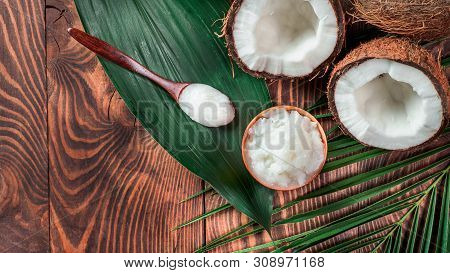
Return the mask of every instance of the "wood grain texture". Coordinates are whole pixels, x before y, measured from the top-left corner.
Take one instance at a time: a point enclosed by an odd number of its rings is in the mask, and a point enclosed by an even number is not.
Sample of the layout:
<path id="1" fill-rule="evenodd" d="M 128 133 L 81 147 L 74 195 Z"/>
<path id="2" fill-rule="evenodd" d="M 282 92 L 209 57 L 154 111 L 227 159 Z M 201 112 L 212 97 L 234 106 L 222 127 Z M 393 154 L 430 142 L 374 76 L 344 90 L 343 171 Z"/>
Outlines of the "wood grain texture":
<path id="1" fill-rule="evenodd" d="M 1 252 L 192 252 L 203 244 L 248 221 L 247 217 L 235 210 L 229 209 L 181 230 L 171 231 L 174 226 L 224 204 L 225 200 L 216 194 L 209 193 L 179 205 L 180 200 L 204 188 L 205 183 L 190 173 L 167 154 L 139 125 L 131 115 L 110 82 L 95 56 L 71 39 L 65 31 L 69 27 L 82 28 L 72 0 L 0 0 L 0 247 Z M 276 81 L 268 83 L 272 98 L 276 105 L 291 105 L 304 108 L 314 103 L 326 90 L 327 75 L 308 81 Z M 277 193 L 275 200 L 276 207 L 315 189 L 353 175 L 397 162 L 419 151 L 393 153 L 323 174 L 311 185 L 296 191 Z M 356 187 L 306 201 L 283 212 L 274 219 L 314 209 L 400 176 L 433 162 L 438 158 L 449 157 L 450 150 L 383 177 Z M 281 238 L 316 227 L 369 204 L 363 202 L 346 209 L 297 224 L 277 227 L 273 232 L 275 238 Z M 350 230 L 309 250 L 317 251 L 348 238 L 354 238 L 399 219 L 398 213 Z M 270 241 L 266 232 L 217 248 L 214 252 L 229 252 Z M 346 46 L 347 51 L 359 43 L 361 34 L 366 26 L 353 25 Z M 423 149 L 430 149 L 450 141 L 448 136 Z M 324 130 L 331 128 L 332 120 L 324 120 Z"/>
<path id="2" fill-rule="evenodd" d="M 47 131 L 45 49 L 44 0 L 2 0 L 0 4 L 0 243 L 0 252 L 48 252 L 48 188 Z"/>
<path id="3" fill-rule="evenodd" d="M 50 213 L 51 226 L 50 233 L 51 251 L 56 252 L 191 252 L 203 243 L 203 227 L 202 222 L 178 231 L 170 231 L 186 217 L 192 217 L 203 212 L 203 203 L 201 199 L 179 205 L 179 200 L 203 188 L 201 181 L 177 163 L 142 129 L 138 127 L 113 88 L 95 56 L 68 36 L 66 30 L 68 26 L 82 28 L 72 1 L 56 1 L 47 1 L 47 15 L 49 87 L 49 105 Z"/>

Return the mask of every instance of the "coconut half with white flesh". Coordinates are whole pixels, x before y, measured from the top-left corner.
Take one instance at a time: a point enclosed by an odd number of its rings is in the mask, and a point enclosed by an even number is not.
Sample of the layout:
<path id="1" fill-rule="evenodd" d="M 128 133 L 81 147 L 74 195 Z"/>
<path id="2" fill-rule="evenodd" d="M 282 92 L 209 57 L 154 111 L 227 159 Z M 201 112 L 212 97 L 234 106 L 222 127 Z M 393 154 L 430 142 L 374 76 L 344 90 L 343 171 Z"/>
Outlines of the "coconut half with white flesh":
<path id="1" fill-rule="evenodd" d="M 345 38 L 345 28 L 344 15 L 340 1 L 328 0 L 235 0 L 232 5 L 227 16 L 224 30 L 224 34 L 230 54 L 242 69 L 253 76 L 275 79 L 280 78 L 301 78 L 317 75 L 323 69 L 329 66 L 341 49 Z"/>
<path id="2" fill-rule="evenodd" d="M 445 127 L 449 111 L 449 85 L 446 77 L 441 67 L 434 57 L 428 51 L 405 39 L 393 38 L 383 38 L 374 40 L 362 45 L 350 53 L 336 66 L 331 75 L 328 87 L 330 108 L 344 132 L 366 145 L 391 150 L 406 150 L 428 142 L 436 138 Z"/>

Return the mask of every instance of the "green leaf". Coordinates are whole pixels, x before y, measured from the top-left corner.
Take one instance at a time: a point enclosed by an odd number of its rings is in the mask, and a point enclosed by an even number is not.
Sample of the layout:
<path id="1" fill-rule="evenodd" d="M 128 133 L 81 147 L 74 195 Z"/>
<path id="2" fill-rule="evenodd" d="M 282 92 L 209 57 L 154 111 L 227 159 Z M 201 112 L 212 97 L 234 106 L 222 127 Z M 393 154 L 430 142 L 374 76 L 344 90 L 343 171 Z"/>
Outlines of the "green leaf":
<path id="1" fill-rule="evenodd" d="M 390 214 L 391 212 L 382 211 L 386 209 L 389 211 L 389 208 L 393 208 L 403 206 L 400 210 L 412 205 L 404 206 L 406 204 L 410 201 L 422 196 L 425 193 L 418 193 L 408 197 L 393 204 L 389 205 L 388 204 L 393 201 L 404 195 L 414 189 L 428 182 L 439 175 L 439 173 L 436 173 L 416 182 L 402 190 L 397 192 L 374 203 L 369 205 L 362 209 L 354 212 L 346 216 L 340 218 L 330 223 L 323 226 L 317 228 L 312 231 L 308 231 L 301 234 L 304 235 L 315 232 L 320 235 L 323 230 L 331 229 L 334 232 L 337 227 L 343 223 L 347 222 L 351 225 L 353 220 L 369 215 L 370 216 L 372 212 L 379 211 Z M 403 182 L 407 180 L 406 178 L 411 179 L 413 174 L 411 174 L 399 180 L 393 181 L 397 184 Z M 415 173 L 417 175 L 424 172 L 426 170 L 420 170 Z M 340 233 L 341 232 L 332 233 L 329 238 L 330 238 Z M 378 246 L 383 245 L 384 240 L 380 241 Z M 435 162 L 442 164 L 442 162 L 447 161 L 447 158 L 439 162 Z M 302 250 L 308 247 L 304 247 L 302 248 L 298 248 L 298 250 Z M 386 229 L 383 228 L 378 231 L 380 232 Z M 292 218 L 297 218 L 296 214 Z M 284 239 L 292 238 L 293 236 L 289 237 Z M 437 164 L 431 167 L 437 166 Z M 350 228 L 343 231 L 350 229 Z"/>
<path id="2" fill-rule="evenodd" d="M 341 252 L 345 253 L 349 253 L 351 252 L 362 248 L 368 246 L 375 244 L 381 241 L 383 239 L 381 238 L 375 238 L 367 241 L 359 242 L 356 244 L 348 248 Z"/>
<path id="3" fill-rule="evenodd" d="M 395 253 L 399 253 L 400 251 L 401 246 L 402 242 L 402 236 L 403 230 L 400 225 L 396 230 L 393 236 L 393 245 L 392 252 Z"/>
<path id="4" fill-rule="evenodd" d="M 448 144 L 425 152 L 407 159 L 382 167 L 363 173 L 342 180 L 325 186 L 303 196 L 283 206 L 282 209 L 287 208 L 307 199 L 331 193 L 354 186 L 358 185 L 378 177 L 380 177 L 414 163 L 434 154 L 441 152 L 450 147 L 450 144 Z"/>
<path id="5" fill-rule="evenodd" d="M 199 216 L 195 217 L 194 218 L 175 227 L 173 230 L 176 230 L 189 225 L 193 223 L 197 222 L 206 218 L 207 218 L 212 215 L 225 210 L 231 207 L 229 204 L 225 204 L 209 211 Z"/>
<path id="6" fill-rule="evenodd" d="M 378 209 L 383 209 L 387 204 L 404 196 L 408 193 L 416 189 L 429 182 L 430 180 L 435 179 L 434 183 L 428 189 L 434 188 L 441 180 L 445 173 L 449 171 L 449 167 L 439 172 L 430 175 L 388 196 L 346 216 L 340 218 L 326 225 L 319 227 L 314 230 L 288 237 L 283 239 L 286 243 L 300 237 L 304 237 L 310 233 L 319 232 L 324 229 L 346 221 Z M 445 157 L 401 178 L 366 191 L 371 193 L 366 195 L 367 199 L 373 197 L 373 192 L 381 193 L 385 190 L 391 189 L 436 167 L 448 162 L 448 158 Z M 215 244 L 208 243 L 201 251 L 208 251 L 216 247 L 233 241 L 262 231 L 262 229 L 256 229 L 237 236 L 223 239 L 224 237 L 232 235 L 242 229 L 239 227 L 217 239 Z M 364 235 L 349 242 L 344 242 L 341 251 L 350 251 L 365 246 L 359 239 L 363 240 L 390 227 L 386 227 L 377 231 L 373 234 Z M 427 195 L 429 190 L 413 195 L 401 201 L 403 203 Z M 415 206 L 407 212 L 401 220 L 401 222 L 413 211 L 417 210 L 419 204 L 411 204 Z M 381 239 L 373 241 L 379 245 L 373 250 L 375 250 L 386 241 Z M 310 217 L 305 217 L 303 220 L 311 218 L 316 213 L 320 215 L 317 210 L 312 213 L 305 213 Z M 339 210 L 339 206 L 336 203 L 332 203 L 324 207 L 331 207 L 336 206 Z M 259 250 L 265 247 L 256 246 L 250 249 Z M 359 247 L 352 245 L 353 243 L 362 245 Z M 252 223 L 250 222 L 244 226 L 249 227 Z M 299 220 L 298 216 L 294 215 L 295 220 Z M 353 196 L 356 200 L 358 202 L 358 197 Z M 274 211 L 280 211 L 279 208 Z M 336 202 L 344 201 L 344 199 Z M 279 225 L 278 221 L 275 225 Z M 332 250 L 325 250 L 328 252 Z"/>
<path id="7" fill-rule="evenodd" d="M 328 143 L 328 151 L 331 152 L 340 149 L 355 145 L 359 144 L 359 142 L 350 138 L 346 136 L 341 136 L 333 140 Z"/>
<path id="8" fill-rule="evenodd" d="M 184 203 L 202 195 L 211 191 L 213 191 L 213 188 L 211 187 L 206 187 L 206 188 L 191 195 L 180 201 L 180 205 L 182 203 Z"/>
<path id="9" fill-rule="evenodd" d="M 427 212 L 424 225 L 425 227 L 424 231 L 423 236 L 421 239 L 421 252 L 424 253 L 428 253 L 429 251 L 430 246 L 432 238 L 432 234 L 434 218 L 436 205 L 436 187 L 432 189 L 429 204 L 426 212 Z"/>
<path id="10" fill-rule="evenodd" d="M 394 171 L 442 151 L 440 148 L 435 149 L 394 164 L 370 171 L 371 175 L 367 176 L 363 174 L 358 175 L 359 180 L 352 177 L 336 182 L 324 188 L 330 187 L 339 189 L 342 182 L 348 186 L 354 186 Z M 317 210 L 296 215 L 291 216 L 290 218 L 278 221 L 275 225 L 279 225 L 287 223 L 294 223 L 313 218 L 322 213 L 328 213 L 335 210 L 340 209 L 340 204 L 347 202 L 348 206 L 366 199 L 359 199 L 358 195 L 354 195 L 347 198 L 325 206 Z M 448 162 L 448 158 L 444 158 L 426 166 L 416 171 L 395 180 L 368 190 L 362 193 L 362 195 L 367 194 L 367 199 L 372 197 L 375 195 L 399 185 L 432 169 L 438 166 Z M 338 220 L 348 219 L 346 217 L 354 216 L 380 207 L 401 197 L 412 190 L 426 183 L 441 174 L 435 173 L 412 184 L 392 194 L 387 197 L 372 204 L 348 216 L 344 217 Z M 234 234 L 254 224 L 254 222 L 250 222 L 245 225 L 238 227 L 230 232 L 215 239 L 199 250 L 199 252 L 209 251 L 219 246 L 244 237 L 242 235 L 231 237 Z M 314 191 L 274 210 L 274 214 L 293 206 L 306 199 L 315 197 Z M 246 236 L 256 234 L 263 230 L 258 228 L 245 233 Z M 349 184 L 347 180 L 349 180 L 353 183 Z"/>
<path id="11" fill-rule="evenodd" d="M 359 246 L 360 243 L 365 243 L 366 241 L 365 240 L 386 230 L 387 229 L 392 227 L 392 225 L 390 226 L 386 226 L 366 234 L 358 236 L 356 238 L 349 240 L 345 240 L 323 251 L 323 252 L 328 253 L 332 253 L 339 252 L 343 253 L 352 251 L 363 247 L 366 246 L 366 245 Z M 381 237 L 379 238 L 375 238 L 376 242 L 382 238 Z M 367 244 L 368 245 L 375 243 L 375 242 L 371 242 L 373 243 Z"/>
<path id="12" fill-rule="evenodd" d="M 278 240 L 271 242 L 259 245 L 241 250 L 237 251 L 234 252 L 237 253 L 247 253 L 252 252 L 257 250 L 261 250 L 276 246 L 278 246 L 281 244 L 290 242 L 294 240 L 303 236 L 303 234 L 298 234 L 300 235 L 295 235 L 287 238 Z"/>
<path id="13" fill-rule="evenodd" d="M 113 1 L 107 0 L 75 0 L 76 5 L 85 29 L 90 33 L 108 42 L 118 48 L 164 77 L 181 82 L 191 82 L 208 84 L 222 91 L 231 98 L 237 109 L 237 117 L 234 123 L 228 126 L 219 128 L 206 128 L 190 120 L 164 91 L 154 84 L 111 63 L 101 60 L 103 67 L 130 110 L 157 141 L 177 160 L 191 171 L 209 183 L 236 208 L 269 230 L 271 217 L 273 192 L 257 183 L 246 170 L 241 159 L 241 139 L 246 126 L 257 113 L 271 106 L 271 102 L 268 90 L 264 80 L 255 79 L 239 70 L 235 70 L 235 78 L 232 77 L 230 61 L 223 41 L 214 34 L 220 32 L 221 25 L 215 22 L 222 18 L 229 8 L 229 2 L 221 0 L 205 0 L 189 1 L 167 0 L 162 1 L 132 0 Z"/>
<path id="14" fill-rule="evenodd" d="M 295 246 L 299 250 L 304 250 L 316 244 L 324 241 L 337 235 L 356 227 L 360 225 L 374 220 L 404 209 L 410 206 L 404 202 L 402 203 L 396 203 L 385 208 L 381 208 L 374 211 L 359 215 L 355 217 L 350 218 L 344 221 L 340 221 L 338 224 L 330 226 L 320 232 L 313 234 L 312 238 L 305 238 L 304 242 L 298 246 L 292 245 L 285 248 L 288 249 Z"/>
<path id="15" fill-rule="evenodd" d="M 437 248 L 436 252 L 446 253 L 448 245 L 449 225 L 450 203 L 450 175 L 447 174 L 444 185 L 444 190 L 442 196 L 441 212 L 439 219 L 439 225 L 437 241 Z"/>
<path id="16" fill-rule="evenodd" d="M 255 221 L 250 221 L 249 223 L 239 226 L 224 234 L 214 239 L 207 244 L 200 248 L 195 251 L 196 253 L 200 253 L 208 251 L 213 249 L 228 242 L 228 240 L 233 241 L 239 239 L 238 235 L 234 237 L 230 238 L 228 238 L 228 237 L 246 229 L 247 228 L 255 225 Z M 260 228 L 255 228 L 261 231 L 262 229 Z"/>
<path id="17" fill-rule="evenodd" d="M 385 246 L 385 251 L 383 252 L 387 253 L 391 253 L 392 251 L 392 236 L 389 236 L 386 241 Z"/>
<path id="18" fill-rule="evenodd" d="M 335 170 L 340 168 L 360 161 L 365 160 L 376 157 L 389 152 L 390 151 L 379 149 L 371 149 L 371 150 L 354 155 L 350 156 L 340 159 L 329 162 L 326 163 L 322 171 L 323 173 Z"/>
<path id="19" fill-rule="evenodd" d="M 339 127 L 338 125 L 335 126 L 325 132 L 326 136 L 329 136 L 340 128 Z"/>
<path id="20" fill-rule="evenodd" d="M 358 203 L 369 199 L 373 197 L 391 189 L 411 179 L 416 176 L 420 175 L 428 170 L 441 164 L 448 159 L 443 159 L 424 168 L 398 179 L 391 182 L 374 187 L 362 192 L 329 204 L 322 207 L 318 209 L 306 212 L 302 214 L 298 214 L 288 218 L 278 221 L 277 224 L 284 224 L 300 222 L 306 220 L 313 218 L 317 216 L 323 215 L 345 208 Z M 407 188 L 405 189 L 408 191 L 428 181 L 438 175 L 432 175 L 415 183 Z M 388 197 L 390 200 L 393 197 Z"/>
<path id="21" fill-rule="evenodd" d="M 406 252 L 411 253 L 413 253 L 415 248 L 415 244 L 416 240 L 418 227 L 419 223 L 419 208 L 418 206 L 415 210 L 413 215 L 412 226 L 409 233 L 407 245 L 406 250 Z"/>
<path id="22" fill-rule="evenodd" d="M 335 150 L 328 153 L 328 159 L 333 158 L 345 155 L 351 153 L 360 151 L 367 147 L 361 144 L 357 144 L 346 148 Z"/>
<path id="23" fill-rule="evenodd" d="M 408 202 L 418 196 L 414 195 L 410 197 L 387 206 L 372 210 L 354 217 L 348 217 L 344 220 L 331 225 L 326 226 L 326 227 L 308 235 L 303 238 L 298 239 L 285 246 L 278 248 L 273 252 L 283 252 L 292 248 L 295 248 L 300 251 L 308 248 L 316 244 L 360 225 L 369 222 L 378 218 L 384 216 L 391 214 L 394 212 L 402 210 L 411 205 Z"/>
<path id="24" fill-rule="evenodd" d="M 315 115 L 313 116 L 317 119 L 329 118 L 333 116 L 332 115 L 331 113 L 328 113 L 324 114 Z"/>

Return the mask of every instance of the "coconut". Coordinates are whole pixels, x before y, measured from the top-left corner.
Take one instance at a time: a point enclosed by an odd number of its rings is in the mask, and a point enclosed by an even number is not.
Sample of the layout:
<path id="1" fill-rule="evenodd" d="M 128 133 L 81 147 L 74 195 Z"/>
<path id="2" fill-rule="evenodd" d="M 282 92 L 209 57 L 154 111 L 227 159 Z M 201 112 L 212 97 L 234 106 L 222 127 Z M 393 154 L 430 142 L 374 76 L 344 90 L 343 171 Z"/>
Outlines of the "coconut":
<path id="1" fill-rule="evenodd" d="M 332 71 L 328 87 L 330 108 L 335 118 L 344 132 L 367 145 L 390 150 L 406 150 L 431 141 L 436 138 L 445 126 L 449 111 L 449 84 L 441 67 L 431 53 L 406 39 L 392 38 L 380 38 L 362 45 L 348 54 Z"/>
<path id="2" fill-rule="evenodd" d="M 253 76 L 275 79 L 280 78 L 302 78 L 316 75 L 329 66 L 341 49 L 345 38 L 345 26 L 344 15 L 340 1 L 329 0 L 235 0 L 232 5 L 225 20 L 224 33 L 230 54 L 242 69 Z"/>
<path id="3" fill-rule="evenodd" d="M 445 37 L 450 35 L 450 1 L 446 0 L 408 0 L 396 1 L 374 0 L 351 0 L 353 4 L 354 15 L 359 19 L 374 25 L 387 32 L 403 35 L 414 39 L 430 41 L 438 38 Z"/>

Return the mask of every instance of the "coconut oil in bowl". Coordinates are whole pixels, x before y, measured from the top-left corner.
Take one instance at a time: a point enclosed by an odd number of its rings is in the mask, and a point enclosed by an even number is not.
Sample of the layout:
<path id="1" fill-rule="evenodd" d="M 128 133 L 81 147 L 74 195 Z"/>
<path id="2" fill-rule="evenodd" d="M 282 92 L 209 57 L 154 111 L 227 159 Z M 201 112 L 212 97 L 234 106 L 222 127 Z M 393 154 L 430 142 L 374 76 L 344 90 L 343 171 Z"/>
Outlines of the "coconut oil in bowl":
<path id="1" fill-rule="evenodd" d="M 317 120 L 307 112 L 299 108 L 288 106 L 279 106 L 268 109 L 256 116 L 248 126 L 244 134 L 242 145 L 242 155 L 244 163 L 249 172 L 258 182 L 267 187 L 276 190 L 293 190 L 304 186 L 311 182 L 321 171 L 325 163 L 327 155 L 327 142 L 325 132 Z"/>

